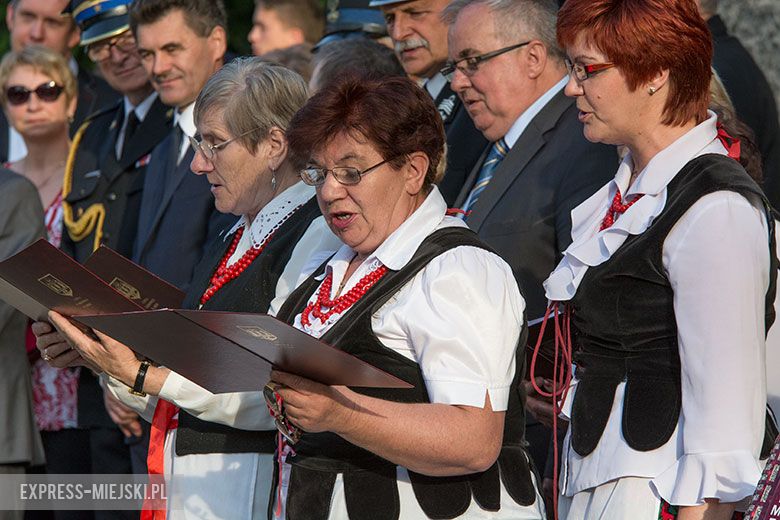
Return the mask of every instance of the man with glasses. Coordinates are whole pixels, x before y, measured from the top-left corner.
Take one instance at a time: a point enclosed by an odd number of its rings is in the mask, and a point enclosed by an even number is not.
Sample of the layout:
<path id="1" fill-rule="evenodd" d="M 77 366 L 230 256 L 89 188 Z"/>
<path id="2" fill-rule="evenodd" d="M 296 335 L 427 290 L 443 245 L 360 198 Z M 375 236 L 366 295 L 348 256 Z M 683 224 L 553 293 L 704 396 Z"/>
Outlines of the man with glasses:
<path id="1" fill-rule="evenodd" d="M 568 79 L 562 53 L 557 46 L 555 29 L 558 6 L 556 0 L 455 0 L 444 12 L 449 28 L 449 61 L 444 70 L 475 124 L 491 144 L 484 151 L 482 159 L 470 174 L 455 204 L 462 210 L 466 223 L 512 267 L 527 304 L 526 314 L 529 321 L 542 316 L 547 304 L 542 285 L 571 241 L 571 210 L 594 193 L 613 176 L 618 164 L 618 154 L 614 147 L 590 143 L 585 140 L 573 100 L 565 96 L 563 90 Z M 546 432 L 542 425 L 529 423 L 527 429 L 532 454 L 539 467 L 543 469 L 547 451 Z"/>
<path id="2" fill-rule="evenodd" d="M 122 95 L 122 100 L 90 116 L 76 134 L 72 145 L 63 187 L 65 228 L 61 248 L 79 262 L 83 262 L 102 244 L 129 258 L 135 240 L 145 172 L 152 150 L 170 131 L 173 111 L 164 105 L 152 87 L 137 51 L 135 39 L 129 28 L 128 8 L 132 0 L 73 0 L 67 9 L 81 31 L 81 45 L 110 86 Z M 132 468 L 134 472 L 145 472 L 146 443 L 145 426 L 134 412 L 103 391 L 90 371 L 82 369 L 79 382 L 78 408 L 79 426 L 88 430 L 96 450 L 92 455 L 94 473 L 125 473 Z"/>
<path id="3" fill-rule="evenodd" d="M 385 17 L 388 33 L 392 39 L 397 56 L 408 75 L 421 81 L 424 89 L 431 95 L 444 123 L 447 140 L 447 162 L 445 176 L 438 186 L 447 204 L 453 204 L 466 179 L 487 143 L 471 121 L 460 100 L 450 87 L 449 81 L 439 72 L 447 58 L 447 27 L 439 16 L 450 0 L 371 0 L 370 6 L 380 8 Z"/>
<path id="4" fill-rule="evenodd" d="M 5 20 L 9 31 L 12 50 L 17 51 L 29 45 L 41 45 L 65 56 L 78 81 L 78 97 L 76 113 L 71 124 L 71 135 L 73 135 L 88 115 L 101 108 L 113 104 L 118 96 L 106 82 L 78 66 L 77 62 L 72 58 L 71 51 L 79 43 L 79 30 L 70 14 L 61 12 L 70 4 L 65 0 L 10 0 L 7 6 Z M 8 123 L 4 114 L 0 110 L 0 164 L 19 160 L 27 154 L 27 150 L 21 137 Z"/>

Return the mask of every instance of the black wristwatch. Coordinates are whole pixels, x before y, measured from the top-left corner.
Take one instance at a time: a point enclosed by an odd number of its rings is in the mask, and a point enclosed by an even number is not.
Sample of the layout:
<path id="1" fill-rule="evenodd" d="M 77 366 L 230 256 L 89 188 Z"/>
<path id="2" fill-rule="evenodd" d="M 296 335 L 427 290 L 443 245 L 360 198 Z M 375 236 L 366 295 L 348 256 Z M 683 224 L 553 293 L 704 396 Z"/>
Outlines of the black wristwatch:
<path id="1" fill-rule="evenodd" d="M 147 395 L 143 390 L 145 378 L 148 369 L 151 363 L 147 361 L 142 361 L 137 374 L 133 387 L 129 389 L 130 393 L 137 396 L 144 397 Z"/>

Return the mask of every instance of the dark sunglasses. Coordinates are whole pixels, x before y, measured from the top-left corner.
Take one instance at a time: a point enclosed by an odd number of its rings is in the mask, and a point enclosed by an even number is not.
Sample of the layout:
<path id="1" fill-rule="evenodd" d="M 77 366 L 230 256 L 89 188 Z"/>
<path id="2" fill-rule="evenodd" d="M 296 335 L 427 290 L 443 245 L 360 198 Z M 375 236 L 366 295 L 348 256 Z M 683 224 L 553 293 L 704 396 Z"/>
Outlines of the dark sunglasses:
<path id="1" fill-rule="evenodd" d="M 46 102 L 53 102 L 57 100 L 64 90 L 63 86 L 58 84 L 53 80 L 42 84 L 32 90 L 22 86 L 16 85 L 8 87 L 6 91 L 6 98 L 9 104 L 15 106 L 22 105 L 28 102 L 33 91 L 39 100 Z"/>

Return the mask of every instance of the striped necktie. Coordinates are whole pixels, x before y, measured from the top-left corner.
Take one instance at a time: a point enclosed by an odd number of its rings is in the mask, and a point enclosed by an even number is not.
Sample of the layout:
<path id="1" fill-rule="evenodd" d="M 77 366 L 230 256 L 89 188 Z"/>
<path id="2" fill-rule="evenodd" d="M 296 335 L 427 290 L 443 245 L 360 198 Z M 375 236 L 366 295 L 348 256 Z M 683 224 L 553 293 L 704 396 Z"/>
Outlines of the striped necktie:
<path id="1" fill-rule="evenodd" d="M 493 144 L 481 168 L 474 186 L 468 196 L 462 207 L 464 219 L 476 203 L 478 199 L 491 180 L 496 169 L 507 153 L 508 149 L 506 143 L 503 138 Z"/>

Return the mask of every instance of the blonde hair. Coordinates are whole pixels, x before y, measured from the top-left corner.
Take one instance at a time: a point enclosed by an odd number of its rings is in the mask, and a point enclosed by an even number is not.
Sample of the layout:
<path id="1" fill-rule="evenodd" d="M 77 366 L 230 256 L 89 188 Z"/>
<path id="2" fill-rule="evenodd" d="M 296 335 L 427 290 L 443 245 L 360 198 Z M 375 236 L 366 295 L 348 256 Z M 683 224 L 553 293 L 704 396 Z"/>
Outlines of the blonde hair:
<path id="1" fill-rule="evenodd" d="M 14 70 L 22 66 L 29 66 L 38 72 L 49 77 L 62 86 L 67 102 L 71 101 L 77 97 L 77 81 L 67 62 L 63 56 L 45 47 L 36 45 L 27 47 L 19 51 L 12 51 L 7 53 L 0 62 L 0 104 L 5 105 L 7 101 L 6 94 L 7 82 Z"/>

